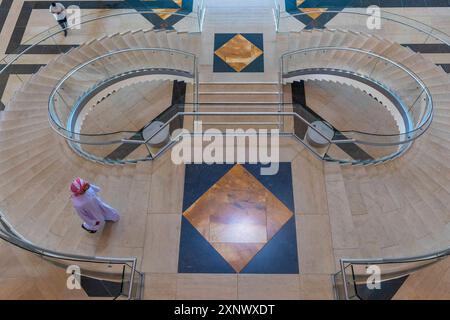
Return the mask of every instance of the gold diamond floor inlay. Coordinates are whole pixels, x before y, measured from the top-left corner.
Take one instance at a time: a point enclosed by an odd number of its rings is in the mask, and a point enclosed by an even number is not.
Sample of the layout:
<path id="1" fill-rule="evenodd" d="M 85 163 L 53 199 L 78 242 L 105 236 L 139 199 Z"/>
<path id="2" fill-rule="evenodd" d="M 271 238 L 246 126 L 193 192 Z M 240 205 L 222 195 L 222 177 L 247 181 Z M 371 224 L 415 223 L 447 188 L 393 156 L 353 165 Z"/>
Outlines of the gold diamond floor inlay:
<path id="1" fill-rule="evenodd" d="M 161 19 L 165 20 L 172 16 L 172 14 L 177 12 L 181 9 L 167 8 L 162 8 L 158 9 L 153 9 L 153 10 Z M 184 0 L 173 0 L 171 1 L 178 5 L 178 7 L 182 8 L 182 1 Z"/>
<path id="2" fill-rule="evenodd" d="M 239 33 L 227 42 L 221 47 L 214 52 L 219 57 L 237 72 L 241 71 L 257 58 L 263 54 L 263 51 L 256 46 Z"/>
<path id="3" fill-rule="evenodd" d="M 314 20 L 321 16 L 323 12 L 325 12 L 329 9 L 327 8 L 305 8 L 299 7 L 306 1 L 304 0 L 296 0 L 296 5 L 301 12 L 305 13 Z"/>
<path id="4" fill-rule="evenodd" d="M 165 20 L 169 18 L 174 13 L 180 10 L 178 9 L 174 9 L 170 8 L 172 9 L 153 9 L 153 10 L 161 19 Z"/>
<path id="5" fill-rule="evenodd" d="M 204 194 L 190 207 L 183 214 L 189 221 L 237 272 L 241 271 L 250 261 L 293 215 L 291 211 L 267 189 L 250 173 L 242 165 L 236 165 Z"/>

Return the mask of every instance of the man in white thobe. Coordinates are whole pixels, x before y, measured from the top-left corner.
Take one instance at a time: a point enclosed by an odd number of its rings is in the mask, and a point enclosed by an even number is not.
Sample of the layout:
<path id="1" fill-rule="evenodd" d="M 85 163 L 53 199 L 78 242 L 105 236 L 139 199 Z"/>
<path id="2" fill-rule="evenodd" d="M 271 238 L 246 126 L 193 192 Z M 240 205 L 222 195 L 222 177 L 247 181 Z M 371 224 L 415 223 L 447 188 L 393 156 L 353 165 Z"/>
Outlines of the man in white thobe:
<path id="1" fill-rule="evenodd" d="M 63 4 L 59 3 L 52 2 L 49 9 L 50 13 L 52 13 L 56 20 L 63 30 L 64 32 L 64 36 L 67 36 L 67 32 L 68 24 L 66 14 L 66 10 Z"/>
<path id="2" fill-rule="evenodd" d="M 87 182 L 80 178 L 76 178 L 71 185 L 72 197 L 71 197 L 74 208 L 77 213 L 83 221 L 82 228 L 91 233 L 97 232 L 105 223 L 105 221 L 110 221 L 117 222 L 120 218 L 119 212 L 104 202 L 102 200 L 97 194 L 100 190 L 100 188 Z"/>

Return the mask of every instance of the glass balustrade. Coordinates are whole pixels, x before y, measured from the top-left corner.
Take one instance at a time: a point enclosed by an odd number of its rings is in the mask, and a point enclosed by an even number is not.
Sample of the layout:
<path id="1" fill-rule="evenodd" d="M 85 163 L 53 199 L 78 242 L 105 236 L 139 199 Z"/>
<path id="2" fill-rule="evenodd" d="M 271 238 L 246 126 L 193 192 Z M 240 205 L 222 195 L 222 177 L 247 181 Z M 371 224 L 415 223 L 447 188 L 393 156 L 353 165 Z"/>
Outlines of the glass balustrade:
<path id="1" fill-rule="evenodd" d="M 80 65 L 66 74 L 58 83 L 49 98 L 49 115 L 51 124 L 61 135 L 70 140 L 85 144 L 96 144 L 101 145 L 118 143 L 123 139 L 129 139 L 133 132 L 124 128 L 112 132 L 105 129 L 87 129 L 88 133 L 83 133 L 79 127 L 78 118 L 83 118 L 87 112 L 89 101 L 103 99 L 112 92 L 111 87 L 120 83 L 119 89 L 123 86 L 131 86 L 135 83 L 155 80 L 165 80 L 196 81 L 196 59 L 194 55 L 173 49 L 155 48 L 135 48 L 115 51 L 92 59 Z M 116 109 L 111 109 L 107 112 L 127 112 L 122 105 L 122 110 Z"/>
<path id="2" fill-rule="evenodd" d="M 47 294 L 55 294 L 54 299 L 76 299 L 99 298 L 95 295 L 90 296 L 89 291 L 102 292 L 101 297 L 108 299 L 142 299 L 143 274 L 136 270 L 137 258 L 92 257 L 76 255 L 49 250 L 35 245 L 24 238 L 9 224 L 4 215 L 0 213 L 0 238 L 10 244 L 13 250 L 24 250 L 29 253 L 22 256 L 21 263 L 25 266 L 32 266 L 34 273 L 45 281 L 51 281 L 52 291 Z"/>
<path id="3" fill-rule="evenodd" d="M 64 36 L 60 26 L 56 24 L 47 30 L 31 36 L 25 33 L 25 38 L 17 48 L 9 49 L 0 61 L 0 74 L 9 74 L 9 83 L 12 89 L 19 90 L 29 80 L 31 76 L 38 72 L 40 66 L 45 66 L 54 58 L 53 54 L 65 53 L 78 46 L 90 40 L 103 38 L 107 36 L 132 30 L 152 30 L 154 26 L 147 18 L 152 15 L 166 13 L 163 11 L 125 9 L 121 10 L 108 10 L 82 15 L 78 24 L 69 25 L 67 38 Z M 198 33 L 202 31 L 206 10 L 206 4 L 201 0 L 192 12 L 167 12 L 167 14 L 177 16 L 179 21 L 172 26 L 168 26 L 166 30 L 172 30 L 181 32 Z M 3 99 L 7 101 L 12 97 L 4 96 Z M 34 69 L 27 67 L 32 62 Z M 40 55 L 36 59 L 36 54 Z"/>
<path id="4" fill-rule="evenodd" d="M 333 276 L 336 298 L 343 300 L 378 300 L 402 298 L 402 294 L 410 294 L 410 292 L 402 292 L 402 290 L 412 290 L 401 286 L 411 276 L 416 277 L 419 281 L 414 286 L 413 291 L 422 290 L 420 285 L 425 283 L 420 281 L 430 275 L 436 280 L 445 280 L 445 273 L 439 274 L 439 268 L 434 268 L 434 265 L 444 262 L 450 255 L 450 249 L 421 256 L 389 259 L 341 259 L 341 270 Z M 422 292 L 415 292 L 414 296 L 420 296 Z M 415 280 L 413 277 L 411 281 Z"/>
<path id="5" fill-rule="evenodd" d="M 296 32 L 304 30 L 324 29 L 324 25 L 313 21 L 307 18 L 315 15 L 323 17 L 321 20 L 327 21 L 325 27 L 330 30 L 349 30 L 378 36 L 378 37 L 402 44 L 407 43 L 413 38 L 415 44 L 435 43 L 450 44 L 450 37 L 445 33 L 434 27 L 427 25 L 429 21 L 425 22 L 419 21 L 424 16 L 417 16 L 417 19 L 411 18 L 415 16 L 405 8 L 379 9 L 379 14 L 374 15 L 372 11 L 368 11 L 366 7 L 362 8 L 334 8 L 330 5 L 325 9 L 321 8 L 311 9 L 306 12 L 301 12 L 297 11 L 287 12 L 280 7 L 277 0 L 273 0 L 277 3 L 274 6 L 274 13 L 275 25 L 278 32 Z M 432 25 L 440 25 L 435 20 Z M 403 16 L 403 12 L 408 13 Z"/>
<path id="6" fill-rule="evenodd" d="M 405 144 L 417 138 L 427 129 L 432 120 L 433 108 L 431 94 L 421 79 L 411 70 L 400 64 L 372 52 L 351 48 L 326 47 L 303 49 L 283 55 L 281 60 L 283 81 L 287 82 L 302 79 L 329 79 L 333 81 L 351 84 L 356 87 L 360 86 L 362 90 L 373 90 L 381 95 L 390 95 L 392 101 L 387 108 L 398 123 L 399 132 L 379 132 L 379 127 L 368 128 L 366 132 L 349 130 L 343 131 L 342 135 L 360 144 L 384 146 Z"/>

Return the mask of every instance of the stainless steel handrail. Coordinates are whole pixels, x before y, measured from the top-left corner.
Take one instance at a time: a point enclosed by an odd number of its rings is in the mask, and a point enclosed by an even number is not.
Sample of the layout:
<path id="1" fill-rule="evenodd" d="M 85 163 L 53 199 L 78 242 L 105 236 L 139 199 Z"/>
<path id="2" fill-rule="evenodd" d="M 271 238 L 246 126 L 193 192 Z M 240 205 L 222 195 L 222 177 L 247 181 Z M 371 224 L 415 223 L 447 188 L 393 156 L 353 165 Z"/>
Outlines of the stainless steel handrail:
<path id="1" fill-rule="evenodd" d="M 353 139 L 347 139 L 343 140 L 341 139 L 335 140 L 331 139 L 326 136 L 319 130 L 313 126 L 302 117 L 298 114 L 294 112 L 179 112 L 174 115 L 167 121 L 156 131 L 149 137 L 145 140 L 134 140 L 124 139 L 120 140 L 124 143 L 141 144 L 146 144 L 155 136 L 167 126 L 175 119 L 179 116 L 237 116 L 235 115 L 244 116 L 293 116 L 304 121 L 307 126 L 316 132 L 322 137 L 329 143 L 339 144 L 344 143 L 353 143 L 356 141 Z"/>
<path id="2" fill-rule="evenodd" d="M 450 255 L 450 248 L 440 250 L 432 253 L 409 257 L 391 258 L 364 259 L 348 258 L 340 259 L 346 263 L 359 264 L 381 264 L 402 263 L 419 262 L 444 257 Z"/>
<path id="3" fill-rule="evenodd" d="M 92 256 L 94 257 L 87 256 L 63 253 L 43 248 L 33 243 L 24 237 L 18 232 L 14 228 L 9 222 L 4 214 L 0 211 L 0 223 L 7 228 L 0 228 L 0 238 L 5 241 L 13 245 L 37 255 L 47 258 L 70 261 L 103 264 L 115 264 L 128 265 L 132 271 L 130 278 L 130 286 L 128 294 L 130 300 L 134 283 L 133 281 L 134 275 L 137 271 L 136 269 L 137 263 L 137 258 L 133 257 L 127 258 L 118 258 L 112 257 Z"/>
<path id="4" fill-rule="evenodd" d="M 275 27 L 276 32 L 280 31 L 279 30 L 279 23 L 281 16 L 281 10 L 280 6 L 278 2 L 278 0 L 273 0 L 274 4 L 274 8 L 272 8 L 272 12 L 274 17 Z"/>
<path id="5" fill-rule="evenodd" d="M 401 24 L 405 26 L 410 27 L 429 36 L 433 37 L 438 40 L 450 46 L 450 36 L 444 32 L 420 21 L 398 14 L 393 13 L 385 10 L 380 10 L 380 18 L 386 20 Z M 343 10 L 333 10 L 332 8 L 325 11 L 321 10 L 311 10 L 306 13 L 302 12 L 294 13 L 290 13 L 286 11 L 283 12 L 284 16 L 280 15 L 280 19 L 286 19 L 290 17 L 294 17 L 317 13 L 320 14 L 326 13 L 347 14 L 352 14 L 364 16 L 368 17 L 372 17 L 372 15 L 368 13 L 358 11 L 357 8 L 346 8 Z M 419 25 L 419 27 L 412 24 L 400 21 L 394 18 L 395 16 L 399 19 L 403 19 L 409 22 L 415 23 Z M 394 17 L 389 17 L 390 14 Z M 429 31 L 425 29 L 431 29 Z M 448 39 L 444 39 L 445 36 Z"/>
<path id="6" fill-rule="evenodd" d="M 2 61 L 12 55 L 17 55 L 0 70 L 0 74 L 3 72 L 19 59 L 20 59 L 22 55 L 34 48 L 34 47 L 47 40 L 60 33 L 62 29 L 56 29 L 58 30 L 45 37 L 41 39 L 37 42 L 29 46 L 19 53 L 10 54 L 2 58 Z M 125 12 L 112 14 L 93 18 L 79 23 L 78 24 L 74 24 L 69 27 L 64 28 L 68 30 L 75 27 L 81 26 L 88 23 L 99 20 L 114 17 L 129 15 L 151 14 L 155 14 L 155 12 L 150 10 L 145 11 Z M 180 13 L 170 13 L 174 15 L 182 16 L 189 19 L 195 19 L 190 14 L 194 13 L 192 12 L 187 15 Z M 55 26 L 45 31 L 42 32 L 32 38 L 33 39 L 48 32 L 48 30 L 55 28 Z"/>
<path id="7" fill-rule="evenodd" d="M 397 264 L 406 263 L 415 263 L 424 262 L 445 257 L 450 256 L 450 248 L 438 251 L 428 254 L 421 255 L 408 257 L 392 258 L 365 259 L 341 258 L 340 261 L 340 271 L 339 271 L 342 275 L 343 285 L 345 297 L 346 300 L 350 299 L 348 291 L 347 283 L 347 276 L 345 271 L 348 266 L 355 265 L 367 265 L 386 264 L 390 264 L 399 263 Z"/>
<path id="8" fill-rule="evenodd" d="M 204 0 L 200 0 L 199 5 L 198 3 L 196 14 L 197 12 L 198 18 L 199 28 L 199 32 L 202 32 L 203 30 L 203 26 L 206 13 L 206 6 L 204 2 Z"/>
<path id="9" fill-rule="evenodd" d="M 175 53 L 191 57 L 193 60 L 193 71 L 194 81 L 198 82 L 198 74 L 196 70 L 198 66 L 197 58 L 194 54 L 180 50 L 168 48 L 155 48 L 131 48 L 114 51 L 109 52 L 100 56 L 98 56 L 85 62 L 70 70 L 57 84 L 52 91 L 49 97 L 48 102 L 48 111 L 51 121 L 55 124 L 62 130 L 69 131 L 66 129 L 53 118 L 53 114 L 56 109 L 55 108 L 54 99 L 59 90 L 66 80 L 73 76 L 77 72 L 81 69 L 99 60 L 118 54 L 137 51 L 155 51 Z M 198 90 L 198 83 L 196 83 L 196 90 Z M 54 131 L 61 135 L 57 130 Z M 77 134 L 73 132 L 69 133 Z"/>
<path id="10" fill-rule="evenodd" d="M 285 53 L 280 58 L 281 71 L 283 75 L 285 61 L 288 57 L 305 53 L 317 51 L 329 51 L 333 50 L 342 51 L 350 51 L 365 54 L 391 64 L 405 72 L 418 84 L 427 97 L 427 106 L 426 115 L 423 116 L 419 124 L 413 130 L 395 135 L 385 135 L 388 136 L 401 136 L 410 134 L 421 130 L 421 128 L 431 120 L 433 116 L 433 102 L 431 93 L 428 88 L 418 75 L 402 64 L 385 57 L 373 52 L 355 48 L 332 46 L 324 46 L 322 47 L 317 47 L 307 48 Z M 384 136 L 381 134 L 374 134 L 357 131 L 347 130 L 346 133 L 360 133 L 369 136 Z M 370 80 L 370 78 L 362 74 L 358 74 L 365 79 Z M 366 142 L 358 140 L 358 143 L 364 143 Z"/>

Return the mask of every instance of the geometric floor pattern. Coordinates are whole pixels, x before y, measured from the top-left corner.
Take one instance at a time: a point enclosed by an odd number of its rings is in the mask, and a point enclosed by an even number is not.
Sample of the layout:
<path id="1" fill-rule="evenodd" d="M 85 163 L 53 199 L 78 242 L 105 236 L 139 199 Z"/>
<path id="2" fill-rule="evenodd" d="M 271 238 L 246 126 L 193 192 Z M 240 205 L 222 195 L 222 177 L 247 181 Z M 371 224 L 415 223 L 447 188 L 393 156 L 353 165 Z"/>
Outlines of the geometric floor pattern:
<path id="1" fill-rule="evenodd" d="M 298 273 L 297 245 L 291 181 L 290 163 L 281 163 L 279 173 L 273 176 L 263 176 L 259 175 L 260 165 L 239 164 L 233 165 L 186 165 L 184 204 L 180 244 L 179 273 Z"/>
<path id="2" fill-rule="evenodd" d="M 295 16 L 294 17 L 305 25 L 305 29 L 324 28 L 327 23 L 337 15 L 337 12 L 327 12 L 328 10 L 333 11 L 341 11 L 349 4 L 350 0 L 316 1 L 318 0 L 285 0 L 286 11 Z"/>
<path id="3" fill-rule="evenodd" d="M 264 72 L 264 59 L 263 38 L 263 34 L 253 33 L 216 33 L 214 40 L 214 53 L 213 72 Z"/>

